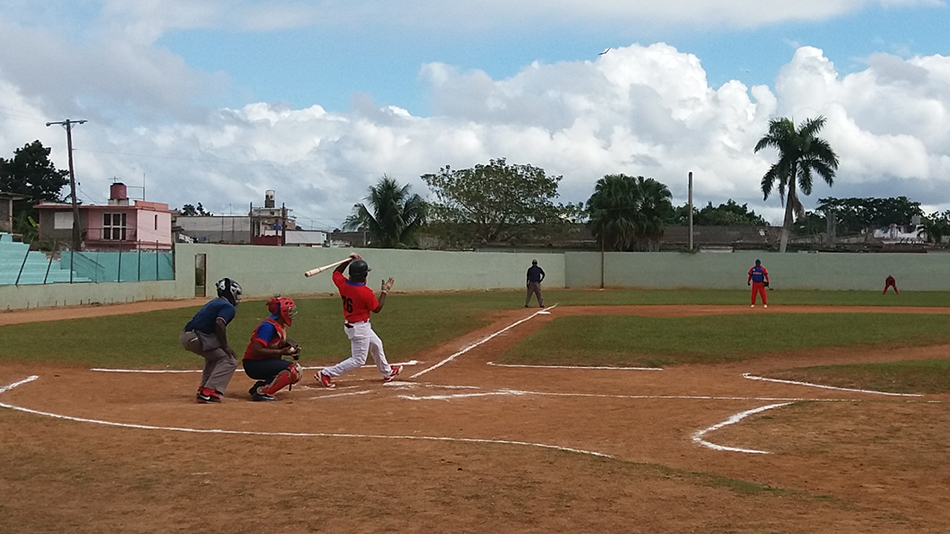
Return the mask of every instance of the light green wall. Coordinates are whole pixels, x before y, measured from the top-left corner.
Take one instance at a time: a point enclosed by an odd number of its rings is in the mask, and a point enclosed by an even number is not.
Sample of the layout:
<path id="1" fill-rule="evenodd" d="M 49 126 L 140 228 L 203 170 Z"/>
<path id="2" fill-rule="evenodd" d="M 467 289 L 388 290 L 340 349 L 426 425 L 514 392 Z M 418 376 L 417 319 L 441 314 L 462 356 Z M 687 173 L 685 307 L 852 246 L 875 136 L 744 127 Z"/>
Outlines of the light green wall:
<path id="1" fill-rule="evenodd" d="M 329 295 L 335 292 L 328 272 L 305 279 L 304 271 L 342 259 L 354 250 L 364 256 L 372 269 L 369 280 L 372 288 L 377 289 L 382 278 L 394 277 L 396 291 L 419 291 L 524 289 L 526 271 L 535 257 L 546 273 L 545 288 L 601 287 L 601 254 L 596 252 L 538 253 L 472 252 L 246 246 L 198 244 L 178 244 L 175 253 L 176 280 L 160 282 L 97 283 L 18 286 L 0 286 L 0 310 L 97 303 L 127 302 L 157 299 L 191 298 L 195 295 L 194 274 L 196 254 L 206 253 L 209 285 L 226 276 L 241 282 L 248 299 L 276 295 Z M 761 259 L 777 289 L 880 290 L 888 273 L 895 276 L 901 291 L 950 291 L 950 253 L 906 254 L 767 253 L 742 251 L 722 253 L 607 253 L 602 256 L 605 287 L 675 288 L 679 287 L 733 289 L 746 287 L 747 273 L 757 257 Z"/>
<path id="2" fill-rule="evenodd" d="M 760 251 L 738 251 L 734 252 L 664 253 L 604 253 L 604 287 L 676 288 L 681 287 L 726 289 L 746 287 L 748 270 L 754 265 L 755 259 L 761 259 L 769 273 L 772 284 L 775 288 L 841 290 L 864 290 L 883 289 L 884 280 L 889 273 L 895 277 L 901 290 L 928 291 L 950 291 L 950 253 L 909 254 L 872 253 L 858 254 L 830 253 L 764 253 Z M 601 253 L 565 253 L 566 287 L 599 287 L 601 282 Z"/>
<path id="3" fill-rule="evenodd" d="M 469 289 L 506 289 L 524 287 L 526 270 L 536 258 L 546 274 L 546 286 L 565 287 L 563 254 L 490 253 L 373 249 L 308 248 L 187 244 L 176 247 L 176 270 L 183 294 L 189 293 L 184 286 L 192 283 L 196 254 L 207 254 L 208 283 L 212 284 L 223 277 L 229 277 L 241 283 L 245 295 L 251 298 L 276 295 L 306 295 L 335 292 L 330 271 L 308 278 L 303 276 L 304 271 L 346 258 L 352 251 L 361 254 L 372 270 L 367 281 L 376 290 L 383 278 L 394 277 L 396 291 L 435 291 Z"/>

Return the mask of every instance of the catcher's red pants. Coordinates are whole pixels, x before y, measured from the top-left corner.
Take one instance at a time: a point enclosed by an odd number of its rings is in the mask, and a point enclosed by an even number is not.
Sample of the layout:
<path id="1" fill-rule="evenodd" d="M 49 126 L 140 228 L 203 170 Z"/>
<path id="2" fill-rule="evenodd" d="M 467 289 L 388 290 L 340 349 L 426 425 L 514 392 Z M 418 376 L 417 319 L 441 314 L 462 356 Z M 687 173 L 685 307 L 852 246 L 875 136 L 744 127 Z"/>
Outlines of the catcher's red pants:
<path id="1" fill-rule="evenodd" d="M 763 304 L 767 305 L 766 289 L 764 283 L 752 281 L 751 302 L 752 305 L 756 304 L 756 294 L 760 295 Z"/>
<path id="2" fill-rule="evenodd" d="M 886 294 L 888 289 L 888 288 L 893 287 L 896 294 L 900 294 L 896 286 L 896 283 L 891 282 L 887 282 L 884 288 L 884 290 L 882 294 Z"/>

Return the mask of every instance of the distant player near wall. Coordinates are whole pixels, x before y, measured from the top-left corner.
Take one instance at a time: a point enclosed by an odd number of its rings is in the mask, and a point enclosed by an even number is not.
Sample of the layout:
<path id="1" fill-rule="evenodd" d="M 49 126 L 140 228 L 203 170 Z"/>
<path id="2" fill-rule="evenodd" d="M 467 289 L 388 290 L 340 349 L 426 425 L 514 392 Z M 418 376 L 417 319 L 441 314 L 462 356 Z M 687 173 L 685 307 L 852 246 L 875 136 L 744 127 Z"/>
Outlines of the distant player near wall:
<path id="1" fill-rule="evenodd" d="M 752 286 L 751 299 L 751 307 L 754 308 L 756 303 L 756 294 L 760 295 L 764 308 L 768 307 L 767 303 L 766 288 L 769 284 L 769 274 L 765 267 L 761 265 L 761 260 L 756 259 L 753 267 L 749 269 L 747 284 Z"/>
<path id="2" fill-rule="evenodd" d="M 896 285 L 896 280 L 891 274 L 886 277 L 884 289 L 882 294 L 887 294 L 888 288 L 893 287 L 895 294 L 900 294 Z"/>

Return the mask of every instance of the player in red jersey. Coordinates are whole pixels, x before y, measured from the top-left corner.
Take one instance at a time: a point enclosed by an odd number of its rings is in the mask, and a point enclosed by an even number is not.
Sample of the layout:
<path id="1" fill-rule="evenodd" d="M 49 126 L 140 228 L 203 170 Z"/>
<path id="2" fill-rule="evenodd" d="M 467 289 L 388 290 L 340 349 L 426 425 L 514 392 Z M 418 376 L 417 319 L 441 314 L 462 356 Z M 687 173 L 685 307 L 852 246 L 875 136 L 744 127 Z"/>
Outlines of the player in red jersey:
<path id="1" fill-rule="evenodd" d="M 274 297 L 268 301 L 267 306 L 270 315 L 256 327 L 244 354 L 243 366 L 247 375 L 256 381 L 249 391 L 252 401 L 274 401 L 278 399 L 272 395 L 285 387 L 291 386 L 299 381 L 302 375 L 302 369 L 296 361 L 299 357 L 299 347 L 292 343 L 287 343 L 286 327 L 290 327 L 297 312 L 295 301 L 286 297 Z M 292 356 L 294 361 L 283 360 L 284 355 Z"/>
<path id="2" fill-rule="evenodd" d="M 402 370 L 402 366 L 390 366 L 384 353 L 382 341 L 372 328 L 369 319 L 371 313 L 379 313 L 383 308 L 386 297 L 393 284 L 393 277 L 383 282 L 378 299 L 373 292 L 365 283 L 370 267 L 358 254 L 353 253 L 348 260 L 337 267 L 332 275 L 332 280 L 340 292 L 345 319 L 344 330 L 351 343 L 351 356 L 333 366 L 326 368 L 314 375 L 318 382 L 326 387 L 336 387 L 332 380 L 365 364 L 368 353 L 372 356 L 385 382 L 392 381 Z M 343 271 L 349 266 L 349 280 L 344 276 Z"/>
<path id="3" fill-rule="evenodd" d="M 769 276 L 767 271 L 759 259 L 756 259 L 753 267 L 749 269 L 747 284 L 752 286 L 751 301 L 751 307 L 755 307 L 757 293 L 761 297 L 763 305 L 767 309 L 766 287 L 769 282 Z"/>
<path id="4" fill-rule="evenodd" d="M 886 278 L 884 287 L 883 294 L 886 294 L 889 288 L 893 286 L 895 294 L 900 294 L 896 285 L 896 279 L 892 275 L 888 275 Z"/>

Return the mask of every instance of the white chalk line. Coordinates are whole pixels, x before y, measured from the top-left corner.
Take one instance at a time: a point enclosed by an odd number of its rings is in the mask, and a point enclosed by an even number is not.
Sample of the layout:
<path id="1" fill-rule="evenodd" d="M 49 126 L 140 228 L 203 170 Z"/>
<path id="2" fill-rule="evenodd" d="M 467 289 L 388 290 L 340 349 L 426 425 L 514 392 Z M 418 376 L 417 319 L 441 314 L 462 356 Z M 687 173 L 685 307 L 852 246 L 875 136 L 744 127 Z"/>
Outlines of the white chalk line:
<path id="1" fill-rule="evenodd" d="M 123 369 L 101 368 L 93 368 L 89 370 L 95 372 L 118 373 L 164 374 L 193 373 L 202 373 L 201 369 L 178 370 L 170 369 Z M 397 365 L 412 366 L 421 364 L 422 362 L 414 360 L 400 363 L 393 363 L 390 365 Z M 302 366 L 301 370 L 322 370 L 328 366 Z M 365 364 L 361 368 L 377 368 L 374 364 Z M 243 368 L 238 368 L 235 372 L 243 371 Z"/>
<path id="2" fill-rule="evenodd" d="M 751 380 L 764 381 L 819 388 L 832 390 L 891 396 L 908 397 L 921 397 L 924 395 L 918 394 L 910 394 L 886 392 L 871 390 L 838 387 L 790 380 L 776 379 L 756 376 L 749 373 L 744 373 L 742 377 Z"/>
<path id="3" fill-rule="evenodd" d="M 807 401 L 818 402 L 853 402 L 859 399 L 829 399 L 807 398 L 761 397 L 684 395 L 629 395 L 607 394 L 569 393 L 545 392 L 505 389 L 472 393 L 464 393 L 440 395 L 397 395 L 398 398 L 414 401 L 435 400 L 445 400 L 497 396 L 511 396 L 528 395 L 558 397 L 603 398 L 641 400 L 705 400 L 728 401 L 803 402 Z"/>
<path id="4" fill-rule="evenodd" d="M 438 363 L 409 377 L 410 379 L 414 379 L 420 376 L 438 368 L 453 360 L 457 357 L 483 344 L 497 336 L 535 317 L 540 314 L 550 314 L 547 310 L 553 309 L 557 304 L 534 313 L 527 317 L 520 320 L 460 350 Z"/>
<path id="5" fill-rule="evenodd" d="M 479 438 L 460 438 L 436 436 L 385 435 L 363 434 L 333 433 L 277 432 L 229 430 L 225 429 L 200 429 L 181 427 L 171 427 L 125 423 L 77 417 L 36 410 L 0 402 L 0 407 L 32 414 L 76 422 L 95 424 L 111 427 L 204 434 L 286 437 L 314 437 L 403 440 L 438 441 L 462 443 L 516 445 L 568 452 L 606 458 L 615 458 L 604 453 L 548 444 L 509 440 L 499 440 Z M 0 388 L 0 394 L 18 386 L 38 379 L 38 376 L 31 376 L 26 379 Z"/>
<path id="6" fill-rule="evenodd" d="M 640 371 L 662 371 L 662 368 L 648 367 L 629 367 L 607 366 L 573 366 L 551 365 L 536 365 L 514 364 L 503 364 L 492 362 L 488 362 L 489 366 L 516 368 L 528 368 L 551 369 L 582 370 L 617 370 Z"/>
<path id="7" fill-rule="evenodd" d="M 730 416 L 727 420 L 697 432 L 693 434 L 692 439 L 695 442 L 705 447 L 720 451 L 737 452 L 755 454 L 772 454 L 767 451 L 724 446 L 715 444 L 702 439 L 704 435 L 729 425 L 737 423 L 746 417 L 764 411 L 775 408 L 786 406 L 792 404 L 791 402 L 785 402 L 765 406 L 741 412 Z"/>

